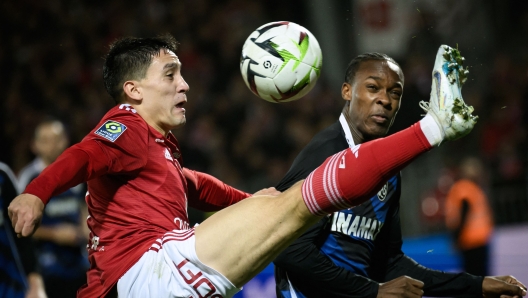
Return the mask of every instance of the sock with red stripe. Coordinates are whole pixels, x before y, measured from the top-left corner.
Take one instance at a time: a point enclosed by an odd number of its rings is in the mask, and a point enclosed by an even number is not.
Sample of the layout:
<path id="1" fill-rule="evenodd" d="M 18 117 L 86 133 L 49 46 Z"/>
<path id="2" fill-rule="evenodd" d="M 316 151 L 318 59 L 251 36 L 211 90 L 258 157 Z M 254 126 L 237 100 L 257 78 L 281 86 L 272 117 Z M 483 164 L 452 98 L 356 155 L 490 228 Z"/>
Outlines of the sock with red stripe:
<path id="1" fill-rule="evenodd" d="M 429 132 L 421 128 L 419 122 L 409 128 L 387 137 L 364 143 L 340 152 L 330 157 L 307 177 L 303 183 L 302 190 L 302 196 L 310 212 L 315 215 L 323 215 L 358 205 L 369 199 L 393 176 L 401 170 L 409 163 L 421 154 L 431 149 L 435 142 L 431 142 L 427 136 Z"/>

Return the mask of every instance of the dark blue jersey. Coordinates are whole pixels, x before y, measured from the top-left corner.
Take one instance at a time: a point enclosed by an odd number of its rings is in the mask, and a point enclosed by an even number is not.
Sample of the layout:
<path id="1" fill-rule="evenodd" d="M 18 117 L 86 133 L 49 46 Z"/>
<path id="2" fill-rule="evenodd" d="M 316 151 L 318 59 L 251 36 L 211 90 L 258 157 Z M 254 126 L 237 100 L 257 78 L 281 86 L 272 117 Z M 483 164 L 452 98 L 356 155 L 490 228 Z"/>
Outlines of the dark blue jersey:
<path id="1" fill-rule="evenodd" d="M 58 244 L 52 241 L 44 240 L 36 240 L 35 243 L 38 265 L 42 271 L 42 275 L 45 281 L 51 278 L 66 280 L 75 280 L 85 278 L 89 263 L 87 258 L 86 239 L 79 239 L 78 244 L 74 246 Z M 80 226 L 85 224 L 81 218 L 81 211 L 85 203 L 84 198 L 86 190 L 84 183 L 69 189 L 62 193 L 51 198 L 43 212 L 41 223 L 41 227 L 52 227 L 64 224 L 71 224 L 75 226 Z M 30 182 L 40 174 L 44 167 L 41 160 L 37 158 L 22 170 L 20 175 L 19 188 L 22 190 Z"/>
<path id="2" fill-rule="evenodd" d="M 390 179 L 374 197 L 359 206 L 334 213 L 329 224 L 329 229 L 327 237 L 320 247 L 321 251 L 332 260 L 333 263 L 350 271 L 367 277 L 370 264 L 370 260 L 374 251 L 376 241 L 385 223 L 389 221 L 395 211 L 395 208 L 390 208 L 392 204 L 399 205 L 400 187 L 400 180 L 399 175 Z"/>
<path id="3" fill-rule="evenodd" d="M 20 298 L 25 297 L 25 293 L 27 289 L 27 283 L 26 279 L 27 273 L 36 272 L 36 262 L 31 238 L 17 238 L 15 234 L 8 216 L 7 208 L 11 202 L 17 195 L 18 193 L 14 176 L 6 164 L 0 163 L 0 257 L 0 297 L 7 297 Z"/>
<path id="4" fill-rule="evenodd" d="M 274 263 L 278 297 L 376 297 L 380 283 L 405 275 L 423 281 L 425 285 L 424 290 L 426 296 L 481 296 L 482 277 L 476 277 L 465 273 L 453 274 L 429 269 L 421 266 L 401 252 L 402 240 L 399 214 L 400 184 L 400 175 L 391 178 L 379 192 L 368 201 L 359 206 L 327 216 L 310 228 L 277 257 Z M 342 116 L 340 120 L 317 134 L 295 159 L 289 171 L 276 187 L 279 191 L 284 191 L 298 181 L 305 178 L 328 157 L 351 146 L 351 134 Z"/>

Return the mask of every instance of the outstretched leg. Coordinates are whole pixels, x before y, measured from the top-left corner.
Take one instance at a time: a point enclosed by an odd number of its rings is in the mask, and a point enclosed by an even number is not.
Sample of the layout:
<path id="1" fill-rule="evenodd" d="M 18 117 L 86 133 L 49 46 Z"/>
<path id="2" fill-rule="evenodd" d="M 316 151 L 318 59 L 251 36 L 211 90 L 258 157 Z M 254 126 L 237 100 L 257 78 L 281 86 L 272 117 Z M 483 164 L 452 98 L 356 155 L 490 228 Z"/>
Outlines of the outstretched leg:
<path id="1" fill-rule="evenodd" d="M 296 184 L 277 197 L 264 196 L 249 198 L 217 213 L 206 220 L 196 228 L 196 252 L 199 259 L 205 264 L 217 270 L 237 286 L 242 286 L 265 267 L 284 249 L 310 226 L 326 214 L 356 205 L 368 199 L 392 176 L 421 154 L 440 144 L 444 140 L 453 140 L 466 134 L 471 130 L 476 120 L 471 114 L 472 109 L 465 105 L 460 95 L 459 70 L 455 60 L 442 45 L 439 51 L 433 72 L 433 90 L 428 108 L 428 115 L 418 123 L 407 129 L 388 137 L 363 144 L 336 154 L 328 159 L 305 180 Z M 455 77 L 455 81 L 447 80 L 448 76 Z"/>
<path id="2" fill-rule="evenodd" d="M 316 222 L 323 216 L 337 210 L 345 209 L 369 199 L 392 176 L 416 157 L 432 148 L 418 123 L 411 127 L 388 137 L 365 143 L 338 153 L 330 157 L 305 180 L 296 184 L 277 197 L 262 196 L 247 199 L 216 213 L 196 228 L 196 243 L 197 255 L 202 262 L 219 271 L 237 286 L 241 286 L 264 268 L 284 249 L 310 226 Z"/>

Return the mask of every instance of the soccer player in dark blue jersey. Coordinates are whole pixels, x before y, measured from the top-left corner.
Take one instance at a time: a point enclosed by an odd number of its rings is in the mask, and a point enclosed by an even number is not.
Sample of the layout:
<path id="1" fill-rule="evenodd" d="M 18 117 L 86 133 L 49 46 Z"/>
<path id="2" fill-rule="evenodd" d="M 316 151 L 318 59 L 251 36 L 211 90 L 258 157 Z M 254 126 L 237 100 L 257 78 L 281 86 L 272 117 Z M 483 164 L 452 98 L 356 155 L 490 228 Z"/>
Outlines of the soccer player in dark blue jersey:
<path id="1" fill-rule="evenodd" d="M 278 297 L 288 298 L 315 297 L 416 297 L 426 296 L 475 297 L 498 297 L 502 294 L 522 296 L 526 287 L 512 277 L 491 277 L 475 276 L 465 273 L 447 273 L 422 267 L 401 251 L 402 241 L 399 212 L 400 205 L 401 179 L 397 173 L 371 199 L 356 207 L 336 212 L 322 219 L 280 254 L 274 262 Z M 356 57 L 349 64 L 342 87 L 342 95 L 345 105 L 338 121 L 317 134 L 295 159 L 291 168 L 276 188 L 282 192 L 301 179 L 305 179 L 312 171 L 330 156 L 349 147 L 353 148 L 362 143 L 386 136 L 400 107 L 404 84 L 404 75 L 398 63 L 386 55 L 378 53 L 367 53 Z"/>
<path id="2" fill-rule="evenodd" d="M 0 263 L 0 297 L 21 298 L 26 297 L 39 298 L 45 298 L 46 296 L 41 276 L 36 269 L 36 259 L 31 238 L 17 238 L 11 225 L 9 219 L 7 212 L 7 207 L 18 194 L 15 177 L 10 168 L 5 164 L 0 162 Z"/>
<path id="3" fill-rule="evenodd" d="M 85 199 L 86 188 L 84 184 L 80 184 L 65 191 L 53 197 L 48 205 L 47 211 L 43 213 L 41 224 L 33 236 L 37 255 L 37 262 L 42 274 L 48 297 L 53 298 L 75 298 L 79 288 L 86 283 L 86 271 L 89 266 L 86 250 L 88 232 L 85 222 L 87 214 Z M 36 157 L 19 172 L 18 182 L 20 192 L 61 154 L 66 148 L 69 142 L 65 125 L 59 120 L 52 118 L 48 118 L 37 125 L 32 143 L 32 150 Z"/>

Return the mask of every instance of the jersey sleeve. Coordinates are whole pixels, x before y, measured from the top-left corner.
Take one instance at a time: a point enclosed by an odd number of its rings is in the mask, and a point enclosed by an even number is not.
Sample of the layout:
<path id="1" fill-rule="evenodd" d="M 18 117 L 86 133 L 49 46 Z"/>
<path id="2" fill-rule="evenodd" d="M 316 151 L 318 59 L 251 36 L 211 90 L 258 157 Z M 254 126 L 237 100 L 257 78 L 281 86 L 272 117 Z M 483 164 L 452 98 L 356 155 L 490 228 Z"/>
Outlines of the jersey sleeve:
<path id="1" fill-rule="evenodd" d="M 121 110 L 107 120 L 85 137 L 84 140 L 95 140 L 100 146 L 107 161 L 108 170 L 108 174 L 114 174 L 118 173 L 123 174 L 134 172 L 145 165 L 148 157 L 146 153 L 148 151 L 149 129 L 145 121 L 139 116 L 129 111 Z"/>
<path id="2" fill-rule="evenodd" d="M 382 247 L 385 254 L 378 254 L 372 258 L 379 261 L 373 266 L 376 272 L 373 272 L 372 276 L 381 276 L 379 282 L 386 282 L 405 275 L 424 282 L 424 296 L 439 297 L 457 297 L 462 295 L 469 297 L 478 297 L 482 296 L 482 287 L 483 277 L 474 276 L 466 273 L 448 273 L 441 271 L 427 268 L 419 264 L 411 258 L 405 255 L 401 249 L 402 242 L 401 226 L 399 212 L 399 194 L 398 197 L 398 202 L 392 212 L 392 217 L 385 235 L 381 235 L 386 242 L 375 246 Z M 385 264 L 380 264 L 380 260 Z"/>
<path id="3" fill-rule="evenodd" d="M 405 255 L 402 255 L 389 266 L 386 277 L 387 280 L 391 280 L 403 275 L 406 275 L 415 279 L 421 280 L 424 284 L 424 296 L 435 297 L 482 297 L 482 285 L 484 277 L 471 275 L 467 273 L 448 273 L 441 271 L 427 268 L 419 264 L 411 258 Z"/>
<path id="4" fill-rule="evenodd" d="M 250 194 L 236 189 L 224 183 L 218 179 L 210 175 L 185 168 L 183 168 L 183 173 L 187 181 L 188 193 L 188 205 L 202 211 L 217 211 L 236 203 L 252 195 Z"/>
<path id="5" fill-rule="evenodd" d="M 119 174 L 133 173 L 145 165 L 147 160 L 148 128 L 142 120 L 117 114 L 115 118 L 106 121 L 87 136 L 79 143 L 72 146 L 63 152 L 60 156 L 26 187 L 24 193 L 29 193 L 37 196 L 46 204 L 51 197 L 59 194 L 76 185 L 106 174 Z M 112 136 L 100 133 L 105 130 L 120 131 Z"/>

